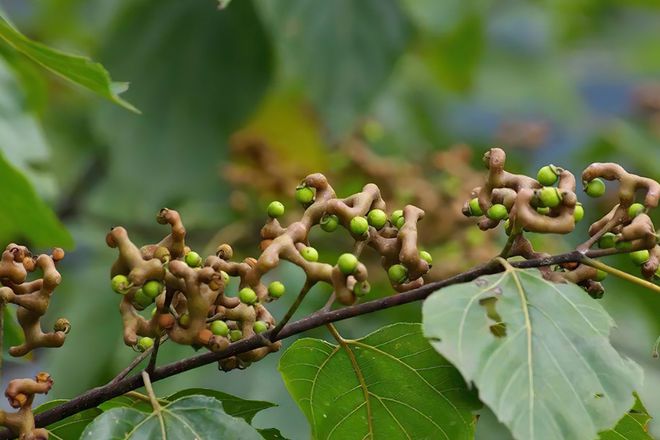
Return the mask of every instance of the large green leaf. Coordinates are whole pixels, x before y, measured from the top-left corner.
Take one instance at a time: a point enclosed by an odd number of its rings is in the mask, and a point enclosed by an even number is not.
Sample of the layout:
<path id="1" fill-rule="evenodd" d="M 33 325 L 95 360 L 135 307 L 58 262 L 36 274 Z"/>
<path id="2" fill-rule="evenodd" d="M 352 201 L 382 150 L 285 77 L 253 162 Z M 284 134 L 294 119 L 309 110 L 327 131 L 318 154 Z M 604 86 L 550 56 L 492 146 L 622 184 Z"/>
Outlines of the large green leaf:
<path id="1" fill-rule="evenodd" d="M 264 13 L 269 19 L 273 36 L 278 43 L 282 66 L 286 74 L 303 80 L 303 85 L 333 134 L 340 135 L 350 128 L 360 114 L 365 111 L 390 74 L 397 59 L 404 50 L 411 32 L 408 20 L 396 0 L 336 0 L 330 1 L 296 0 L 282 0 L 275 2 L 266 0 L 259 3 Z"/>
<path id="2" fill-rule="evenodd" d="M 119 94 L 128 88 L 127 83 L 120 83 L 112 82 L 109 74 L 102 65 L 82 56 L 74 55 L 50 48 L 40 43 L 31 40 L 18 31 L 4 16 L 0 13 L 0 38 L 15 49 L 49 70 L 68 80 L 84 87 L 131 111 L 138 112 L 136 108 L 126 101 L 120 98 Z"/>
<path id="3" fill-rule="evenodd" d="M 91 408 L 65 418 L 46 427 L 50 434 L 50 439 L 55 440 L 65 440 L 78 439 L 87 425 L 93 421 L 102 411 L 96 408 Z M 67 400 L 62 399 L 58 399 L 47 402 L 34 409 L 35 415 L 43 412 L 67 402 Z"/>
<path id="4" fill-rule="evenodd" d="M 424 338 L 420 324 L 398 323 L 383 328 L 359 340 L 347 340 L 347 349 L 318 339 L 306 338 L 296 341 L 281 357 L 279 368 L 287 388 L 310 422 L 314 439 L 342 438 L 355 439 L 444 438 L 454 440 L 473 438 L 475 420 L 471 412 L 478 404 L 457 371 L 444 359 L 435 353 Z M 355 359 L 354 365 L 347 351 L 351 352 Z"/>
<path id="5" fill-rule="evenodd" d="M 477 385 L 481 399 L 512 432 L 515 438 L 529 440 L 562 438 L 595 439 L 599 431 L 611 428 L 633 404 L 633 391 L 641 385 L 641 368 L 629 359 L 622 358 L 609 343 L 609 334 L 613 321 L 600 305 L 577 286 L 570 284 L 554 284 L 543 279 L 537 270 L 519 270 L 511 268 L 503 273 L 482 277 L 470 283 L 455 285 L 434 293 L 425 301 L 423 309 L 424 333 L 431 341 L 436 350 L 452 362 L 461 372 L 466 380 Z"/>
<path id="6" fill-rule="evenodd" d="M 261 436 L 255 429 L 242 419 L 231 416 L 224 411 L 220 402 L 212 397 L 204 396 L 188 396 L 177 400 L 168 405 L 161 407 L 159 411 L 147 413 L 131 408 L 115 408 L 105 412 L 88 425 L 80 438 L 85 439 L 104 439 L 149 440 L 160 439 L 233 440 L 262 440 Z"/>
<path id="7" fill-rule="evenodd" d="M 600 434 L 600 440 L 651 440 L 653 439 L 648 432 L 648 424 L 651 418 L 638 396 L 636 397 L 634 406 L 624 416 L 615 427 Z"/>

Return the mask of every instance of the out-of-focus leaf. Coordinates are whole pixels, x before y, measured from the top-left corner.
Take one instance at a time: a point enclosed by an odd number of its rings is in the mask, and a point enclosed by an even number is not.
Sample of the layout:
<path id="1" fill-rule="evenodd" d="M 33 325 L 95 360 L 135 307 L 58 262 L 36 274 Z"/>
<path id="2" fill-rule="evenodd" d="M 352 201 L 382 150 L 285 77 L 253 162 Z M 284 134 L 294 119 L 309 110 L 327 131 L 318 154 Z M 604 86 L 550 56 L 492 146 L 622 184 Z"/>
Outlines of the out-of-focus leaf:
<path id="1" fill-rule="evenodd" d="M 103 412 L 96 408 L 91 408 L 65 418 L 46 427 L 50 434 L 49 438 L 55 440 L 65 440 L 78 439 L 87 425 Z M 58 399 L 47 402 L 34 409 L 35 415 L 43 412 L 67 402 L 65 399 Z"/>
<path id="2" fill-rule="evenodd" d="M 383 328 L 359 340 L 347 340 L 346 345 L 356 360 L 354 365 L 345 348 L 318 339 L 306 338 L 296 341 L 281 357 L 279 368 L 288 390 L 301 408 L 312 426 L 313 438 L 318 439 L 340 438 L 345 439 L 384 438 L 390 439 L 449 438 L 453 440 L 473 438 L 475 420 L 471 413 L 478 405 L 457 371 L 444 359 L 435 353 L 423 336 L 420 324 L 398 323 Z"/>
<path id="3" fill-rule="evenodd" d="M 273 2 L 267 0 L 259 3 L 265 15 L 269 18 L 272 34 L 278 43 L 282 67 L 288 75 L 304 80 L 303 85 L 333 135 L 339 136 L 350 130 L 357 117 L 365 111 L 390 74 L 397 59 L 405 49 L 410 33 L 410 24 L 395 0 L 336 0 L 332 1 L 284 0 Z"/>
<path id="4" fill-rule="evenodd" d="M 617 424 L 613 429 L 600 433 L 600 440 L 653 440 L 648 431 L 648 424 L 651 418 L 638 396 L 636 397 L 634 405 Z"/>
<path id="5" fill-rule="evenodd" d="M 112 82 L 109 74 L 102 65 L 82 56 L 74 55 L 50 48 L 40 43 L 30 40 L 11 25 L 4 15 L 0 14 L 0 37 L 8 44 L 47 69 L 70 81 L 88 89 L 133 112 L 139 112 L 134 106 L 118 96 L 123 92 L 128 88 L 127 83 Z"/>
<path id="6" fill-rule="evenodd" d="M 473 282 L 453 286 L 437 291 L 425 301 L 423 309 L 424 335 L 429 338 L 435 349 L 455 365 L 467 381 L 474 382 L 479 390 L 479 397 L 511 431 L 515 438 L 528 440 L 558 438 L 595 438 L 599 432 L 614 425 L 633 403 L 633 391 L 641 386 L 641 368 L 631 360 L 621 357 L 609 343 L 609 333 L 614 322 L 601 306 L 576 285 L 551 283 L 543 279 L 537 269 L 519 270 L 510 268 L 505 273 L 481 277 Z"/>
<path id="7" fill-rule="evenodd" d="M 218 0 L 218 5 L 220 9 L 224 9 L 225 8 L 230 4 L 231 0 Z"/>

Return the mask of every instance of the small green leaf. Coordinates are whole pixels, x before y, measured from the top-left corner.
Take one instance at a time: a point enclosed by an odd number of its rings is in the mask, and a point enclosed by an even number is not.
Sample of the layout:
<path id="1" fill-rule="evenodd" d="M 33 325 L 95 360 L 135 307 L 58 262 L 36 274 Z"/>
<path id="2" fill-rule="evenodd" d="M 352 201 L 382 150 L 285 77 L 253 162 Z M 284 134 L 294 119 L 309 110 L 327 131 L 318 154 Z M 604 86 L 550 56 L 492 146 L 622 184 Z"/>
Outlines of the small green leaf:
<path id="1" fill-rule="evenodd" d="M 636 396 L 635 405 L 624 416 L 613 429 L 600 433 L 600 440 L 653 440 L 648 431 L 648 424 L 651 418 L 638 396 Z"/>
<path id="2" fill-rule="evenodd" d="M 609 332 L 614 323 L 599 303 L 574 284 L 554 284 L 543 279 L 538 270 L 520 270 L 509 268 L 505 273 L 481 277 L 470 283 L 456 285 L 437 291 L 425 301 L 423 309 L 424 333 L 436 350 L 454 364 L 468 381 L 473 382 L 479 390 L 479 397 L 511 431 L 516 439 L 541 440 L 559 438 L 582 439 L 596 438 L 599 432 L 613 426 L 632 405 L 634 390 L 641 386 L 642 374 L 640 367 L 632 361 L 619 355 L 609 343 Z"/>
<path id="3" fill-rule="evenodd" d="M 255 429 L 242 419 L 230 416 L 224 411 L 220 402 L 212 397 L 204 396 L 187 396 L 161 407 L 159 411 L 147 413 L 131 408 L 115 408 L 105 412 L 88 425 L 80 438 L 85 439 L 108 439 L 119 438 L 127 440 L 181 439 L 212 440 L 262 440 L 261 436 Z"/>
<path id="4" fill-rule="evenodd" d="M 128 88 L 128 84 L 112 82 L 109 74 L 102 65 L 82 56 L 74 55 L 50 48 L 42 44 L 29 39 L 12 26 L 6 18 L 0 14 L 0 38 L 17 50 L 47 69 L 68 80 L 92 91 L 134 112 L 139 113 L 137 109 L 129 103 L 117 96 Z"/>
<path id="5" fill-rule="evenodd" d="M 96 408 L 91 408 L 65 418 L 46 427 L 50 434 L 50 440 L 66 440 L 79 438 L 85 427 L 103 412 Z M 67 402 L 65 399 L 57 399 L 45 403 L 34 409 L 34 413 L 38 414 Z"/>
<path id="6" fill-rule="evenodd" d="M 367 438 L 400 439 L 443 438 L 455 440 L 473 438 L 475 419 L 471 412 L 478 404 L 457 371 L 444 359 L 435 353 L 423 336 L 420 324 L 398 323 L 383 328 L 359 340 L 347 340 L 345 348 L 318 339 L 306 338 L 296 341 L 282 356 L 279 367 L 287 389 L 312 425 L 313 439 L 362 439 Z M 347 350 L 353 355 L 354 364 Z"/>

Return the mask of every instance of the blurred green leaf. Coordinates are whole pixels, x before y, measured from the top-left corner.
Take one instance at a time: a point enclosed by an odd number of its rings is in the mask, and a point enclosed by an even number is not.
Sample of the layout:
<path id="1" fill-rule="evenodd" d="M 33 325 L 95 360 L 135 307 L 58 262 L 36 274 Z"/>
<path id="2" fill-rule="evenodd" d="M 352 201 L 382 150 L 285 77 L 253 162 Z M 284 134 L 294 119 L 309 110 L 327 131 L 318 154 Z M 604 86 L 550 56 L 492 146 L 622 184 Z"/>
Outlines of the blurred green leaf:
<path id="1" fill-rule="evenodd" d="M 602 430 L 613 426 L 632 405 L 634 391 L 641 386 L 642 377 L 641 368 L 631 360 L 621 357 L 609 343 L 609 334 L 614 322 L 597 301 L 592 299 L 578 286 L 571 284 L 555 284 L 544 280 L 537 269 L 525 270 L 509 269 L 505 273 L 481 277 L 473 282 L 456 285 L 437 291 L 426 300 L 423 307 L 424 333 L 436 350 L 453 363 L 468 381 L 474 382 L 479 390 L 479 397 L 512 432 L 515 438 L 528 440 L 558 438 L 592 439 Z"/>
<path id="2" fill-rule="evenodd" d="M 600 440 L 650 440 L 654 439 L 648 434 L 648 424 L 651 418 L 638 396 L 636 396 L 634 405 L 630 411 L 626 413 L 613 429 L 600 433 Z"/>
<path id="3" fill-rule="evenodd" d="M 78 439 L 87 425 L 93 421 L 102 411 L 96 408 L 91 408 L 65 418 L 46 427 L 50 434 L 50 439 L 55 440 L 65 440 Z M 67 402 L 65 399 L 58 399 L 47 402 L 34 409 L 35 414 L 41 413 Z"/>
<path id="4" fill-rule="evenodd" d="M 0 37 L 9 45 L 49 70 L 68 80 L 88 89 L 133 112 L 139 112 L 134 106 L 119 97 L 120 93 L 124 92 L 128 87 L 127 83 L 112 82 L 109 74 L 101 64 L 96 63 L 85 57 L 70 54 L 50 48 L 40 43 L 30 40 L 9 23 L 5 16 L 0 15 Z"/>
<path id="5" fill-rule="evenodd" d="M 419 324 L 399 323 L 382 328 L 359 340 L 345 340 L 358 366 L 354 366 L 345 348 L 318 339 L 306 338 L 297 341 L 281 356 L 279 368 L 288 390 L 301 408 L 312 426 L 313 437 L 317 439 L 337 438 L 348 439 L 379 438 L 449 438 L 453 440 L 473 438 L 475 420 L 470 411 L 478 406 L 458 372 L 444 359 L 435 353 L 424 338 Z M 362 375 L 365 385 L 358 380 L 358 371 Z"/>

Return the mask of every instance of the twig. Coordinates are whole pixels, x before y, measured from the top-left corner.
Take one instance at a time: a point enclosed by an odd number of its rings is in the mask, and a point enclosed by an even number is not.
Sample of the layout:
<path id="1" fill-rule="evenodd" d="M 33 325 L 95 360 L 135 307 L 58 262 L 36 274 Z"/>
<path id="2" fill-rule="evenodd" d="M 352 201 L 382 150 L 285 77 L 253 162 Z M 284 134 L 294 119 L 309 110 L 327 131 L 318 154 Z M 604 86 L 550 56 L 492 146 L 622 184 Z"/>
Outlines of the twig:
<path id="1" fill-rule="evenodd" d="M 655 292 L 660 293 L 660 286 L 643 279 L 630 274 L 588 257 L 581 258 L 582 263 L 611 274 L 619 278 L 639 285 Z"/>

